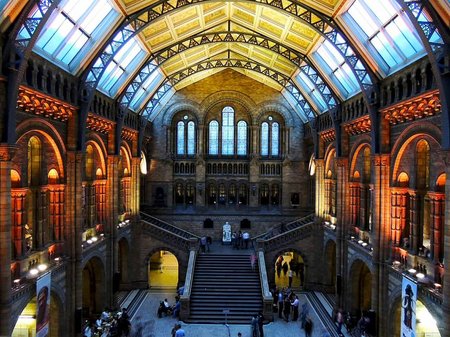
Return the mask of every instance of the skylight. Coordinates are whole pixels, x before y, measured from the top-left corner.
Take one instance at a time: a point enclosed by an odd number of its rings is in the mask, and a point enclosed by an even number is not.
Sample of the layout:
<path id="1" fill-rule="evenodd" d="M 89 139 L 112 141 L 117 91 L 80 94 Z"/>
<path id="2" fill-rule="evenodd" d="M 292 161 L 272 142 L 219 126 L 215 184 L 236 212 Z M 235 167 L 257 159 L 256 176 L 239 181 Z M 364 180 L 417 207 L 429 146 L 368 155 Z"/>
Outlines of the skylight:
<path id="1" fill-rule="evenodd" d="M 147 54 L 140 45 L 137 39 L 133 37 L 114 55 L 113 59 L 106 68 L 99 82 L 98 88 L 108 95 L 112 97 L 116 95 L 121 86 L 137 68 Z M 99 59 L 97 62 L 101 62 Z"/>
<path id="2" fill-rule="evenodd" d="M 149 98 L 154 92 L 158 87 L 164 77 L 160 69 L 156 69 L 151 74 L 137 90 L 130 104 L 130 108 L 136 111 L 142 106 L 143 102 Z"/>
<path id="3" fill-rule="evenodd" d="M 74 74 L 83 58 L 102 37 L 112 22 L 117 19 L 119 15 L 107 0 L 68 0 L 64 2 L 54 12 L 41 33 L 33 49 L 48 59 L 61 65 Z M 37 11 L 34 15 L 38 15 Z"/>
<path id="4" fill-rule="evenodd" d="M 345 61 L 345 59 L 332 43 L 325 39 L 320 46 L 312 55 L 313 59 L 321 66 L 317 67 L 327 74 L 338 90 L 343 98 L 348 98 L 356 93 L 360 90 L 359 84 L 352 70 Z"/>
<path id="5" fill-rule="evenodd" d="M 372 0 L 368 1 L 356 0 L 344 16 L 344 20 L 352 29 L 355 33 L 356 37 L 360 40 L 382 67 L 387 76 L 404 65 L 424 54 L 424 49 L 419 38 L 416 33 L 414 28 L 399 6 L 390 0 Z"/>
<path id="6" fill-rule="evenodd" d="M 307 75 L 302 71 L 300 71 L 298 75 L 295 78 L 296 81 L 298 85 L 302 88 L 305 95 L 303 96 L 307 97 L 311 97 L 313 99 L 314 103 L 320 112 L 324 112 L 327 108 L 327 105 L 320 92 Z"/>

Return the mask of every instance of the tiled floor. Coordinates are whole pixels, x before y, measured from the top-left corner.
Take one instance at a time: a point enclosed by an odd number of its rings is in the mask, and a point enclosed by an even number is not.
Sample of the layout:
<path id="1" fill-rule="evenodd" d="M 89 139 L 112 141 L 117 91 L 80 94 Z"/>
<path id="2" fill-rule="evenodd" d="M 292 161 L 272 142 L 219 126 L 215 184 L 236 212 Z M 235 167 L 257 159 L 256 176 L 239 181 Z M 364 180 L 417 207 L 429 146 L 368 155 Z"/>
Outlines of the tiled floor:
<path id="1" fill-rule="evenodd" d="M 150 290 L 137 312 L 132 319 L 133 330 L 140 325 L 143 327 L 141 334 L 132 336 L 147 337 L 169 337 L 173 326 L 178 321 L 171 317 L 157 318 L 156 312 L 160 301 L 167 298 L 172 305 L 174 301 L 175 292 L 154 291 Z M 217 337 L 221 336 L 228 337 L 237 337 L 238 332 L 241 332 L 243 337 L 251 337 L 250 326 L 251 317 L 249 314 L 249 325 L 229 325 L 228 329 L 224 324 L 187 324 L 181 323 L 187 337 Z M 300 322 L 286 322 L 275 315 L 275 321 L 264 326 L 265 337 L 276 337 L 280 336 L 287 337 L 302 337 L 305 335 L 300 326 Z M 309 304 L 309 312 L 314 326 L 313 333 L 313 337 L 322 337 L 327 336 L 324 326 L 313 307 Z M 299 297 L 302 304 L 308 299 L 302 293 Z"/>

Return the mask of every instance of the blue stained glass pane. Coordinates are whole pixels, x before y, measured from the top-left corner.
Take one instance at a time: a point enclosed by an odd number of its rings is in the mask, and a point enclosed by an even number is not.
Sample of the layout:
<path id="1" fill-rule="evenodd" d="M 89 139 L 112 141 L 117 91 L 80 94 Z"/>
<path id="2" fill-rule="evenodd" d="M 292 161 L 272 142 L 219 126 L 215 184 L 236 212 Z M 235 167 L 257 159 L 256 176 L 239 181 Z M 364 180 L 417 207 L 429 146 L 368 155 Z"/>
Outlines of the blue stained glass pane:
<path id="1" fill-rule="evenodd" d="M 268 156 L 269 152 L 269 126 L 267 122 L 263 122 L 261 126 L 261 156 Z"/>
<path id="2" fill-rule="evenodd" d="M 181 121 L 179 121 L 177 125 L 177 155 L 184 155 L 185 153 L 185 146 L 184 148 L 185 142 L 185 138 L 184 123 Z"/>
<path id="3" fill-rule="evenodd" d="M 209 125 L 209 154 L 212 155 L 218 155 L 218 144 L 219 140 L 218 139 L 219 125 L 217 121 L 211 121 Z"/>
<path id="4" fill-rule="evenodd" d="M 247 123 L 244 121 L 240 121 L 237 126 L 238 127 L 237 144 L 237 154 L 240 155 L 246 155 L 247 153 Z"/>
<path id="5" fill-rule="evenodd" d="M 195 123 L 192 121 L 191 120 L 188 124 L 187 137 L 187 154 L 190 155 L 194 155 L 195 153 L 195 144 L 196 146 L 195 139 Z"/>
<path id="6" fill-rule="evenodd" d="M 279 124 L 275 122 L 272 125 L 272 131 L 271 148 L 271 152 L 272 156 L 278 156 L 279 154 Z"/>
<path id="7" fill-rule="evenodd" d="M 225 107 L 222 112 L 222 155 L 234 155 L 234 110 L 230 107 Z"/>

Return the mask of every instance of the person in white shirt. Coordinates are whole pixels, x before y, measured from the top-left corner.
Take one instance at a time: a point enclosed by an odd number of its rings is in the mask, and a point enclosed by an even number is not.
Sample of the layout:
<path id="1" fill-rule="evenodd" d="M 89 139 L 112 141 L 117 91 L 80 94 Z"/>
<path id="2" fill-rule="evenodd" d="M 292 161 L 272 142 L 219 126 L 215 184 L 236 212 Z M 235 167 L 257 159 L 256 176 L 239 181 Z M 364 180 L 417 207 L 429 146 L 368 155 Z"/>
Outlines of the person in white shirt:
<path id="1" fill-rule="evenodd" d="M 299 312 L 299 301 L 298 296 L 295 296 L 294 302 L 293 300 L 291 303 L 291 304 L 293 308 L 293 321 L 297 321 L 298 320 Z"/>
<path id="2" fill-rule="evenodd" d="M 248 243 L 250 238 L 250 234 L 248 232 L 244 232 L 243 235 L 242 235 L 245 247 L 245 249 L 248 249 Z"/>

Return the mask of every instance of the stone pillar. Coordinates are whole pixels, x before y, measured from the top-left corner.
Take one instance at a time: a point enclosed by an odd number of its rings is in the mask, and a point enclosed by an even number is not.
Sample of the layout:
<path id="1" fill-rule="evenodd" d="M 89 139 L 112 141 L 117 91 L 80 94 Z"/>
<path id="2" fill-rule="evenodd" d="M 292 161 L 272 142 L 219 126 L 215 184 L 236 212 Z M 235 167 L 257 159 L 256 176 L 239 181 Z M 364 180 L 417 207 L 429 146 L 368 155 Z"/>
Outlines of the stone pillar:
<path id="1" fill-rule="evenodd" d="M 417 209 L 418 211 L 418 203 L 417 196 L 412 190 L 410 193 L 410 197 L 409 201 L 410 205 L 410 248 L 411 254 L 416 255 L 418 254 L 419 236 L 419 225 L 418 220 L 419 222 L 418 214 Z"/>
<path id="2" fill-rule="evenodd" d="M 25 207 L 26 189 L 15 189 L 11 195 L 12 221 L 13 239 L 14 243 L 15 257 L 18 258 L 22 257 L 25 253 L 26 249 L 25 233 L 26 213 Z"/>
<path id="3" fill-rule="evenodd" d="M 140 175 L 141 177 L 140 168 L 140 161 L 141 159 L 139 155 L 138 157 L 133 157 L 131 163 L 131 169 L 130 192 L 130 198 L 131 216 L 134 218 L 139 218 L 140 204 Z"/>
<path id="4" fill-rule="evenodd" d="M 118 256 L 118 245 L 116 241 L 117 235 L 117 229 L 119 210 L 120 205 L 119 200 L 119 192 L 121 181 L 119 173 L 119 162 L 120 158 L 119 155 L 115 155 L 109 154 L 107 160 L 107 175 L 106 192 L 107 198 L 105 235 L 110 239 L 107 242 L 106 258 L 105 275 L 106 280 L 114 280 L 114 276 L 119 273 Z M 113 294 L 113 282 L 105 282 L 105 293 L 107 297 L 106 302 L 109 305 L 115 305 Z"/>
<path id="5" fill-rule="evenodd" d="M 84 171 L 83 152 L 67 151 L 67 183 L 66 206 L 66 220 L 64 228 L 64 233 L 66 252 L 68 257 L 67 276 L 67 317 L 68 321 L 66 334 L 72 336 L 82 336 L 81 332 L 82 298 L 82 246 L 82 228 L 84 219 L 81 210 L 83 204 L 82 195 L 82 172 Z"/>
<path id="6" fill-rule="evenodd" d="M 390 255 L 389 248 L 391 228 L 390 221 L 390 192 L 389 188 L 390 158 L 388 154 L 375 154 L 372 159 L 373 174 L 372 178 L 374 187 L 373 194 L 373 229 L 372 233 L 373 245 L 373 256 L 374 272 L 372 276 L 372 296 L 371 303 L 372 309 L 376 311 L 378 326 L 379 337 L 386 337 L 390 336 L 386 330 L 389 320 L 387 306 L 388 308 L 388 301 L 387 297 L 388 291 L 388 272 L 386 266 L 386 262 Z"/>
<path id="7" fill-rule="evenodd" d="M 204 130 L 204 125 L 198 125 L 197 131 L 198 129 L 197 142 L 197 150 L 196 154 L 201 156 L 205 153 Z"/>
<path id="8" fill-rule="evenodd" d="M 323 159 L 315 159 L 316 166 L 315 179 L 315 192 L 316 190 L 315 197 L 315 216 L 323 220 L 325 212 L 325 191 L 324 176 L 325 164 Z"/>
<path id="9" fill-rule="evenodd" d="M 443 284 L 443 293 L 442 316 L 442 325 L 440 331 L 442 336 L 450 336 L 450 270 L 449 266 L 450 256 L 450 178 L 450 151 L 446 151 L 444 154 L 444 158 L 446 170 L 445 196 L 445 218 L 444 216 L 445 222 L 443 223 L 444 247 L 443 246 L 444 254 L 444 260 L 446 263 L 444 271 Z"/>
<path id="10" fill-rule="evenodd" d="M 336 235 L 337 239 L 336 250 L 336 272 L 337 276 L 343 279 L 347 273 L 347 248 L 346 239 L 348 228 L 347 230 L 348 223 L 347 221 L 348 217 L 349 193 L 347 192 L 348 188 L 348 158 L 344 157 L 335 158 L 337 169 L 337 180 L 336 203 Z M 345 291 L 341 281 L 341 286 L 337 288 L 337 305 L 342 308 L 346 297 L 345 295 Z"/>
<path id="11" fill-rule="evenodd" d="M 10 331 L 12 315 L 11 296 L 11 288 L 12 284 L 10 268 L 11 264 L 11 229 L 12 225 L 11 220 L 11 178 L 12 160 L 15 150 L 13 146 L 2 144 L 0 147 L 0 206 L 2 211 L 0 213 L 0 301 L 0 336 L 10 336 Z"/>
<path id="12" fill-rule="evenodd" d="M 443 248 L 442 245 L 442 227 L 444 220 L 444 213 L 445 195 L 438 193 L 434 193 L 430 195 L 430 231 L 431 229 L 430 238 L 430 250 L 431 258 L 434 264 L 441 262 Z"/>

